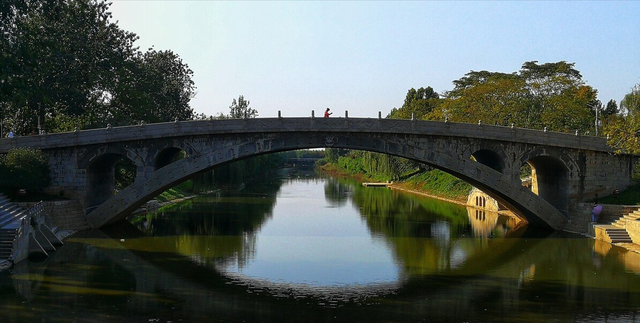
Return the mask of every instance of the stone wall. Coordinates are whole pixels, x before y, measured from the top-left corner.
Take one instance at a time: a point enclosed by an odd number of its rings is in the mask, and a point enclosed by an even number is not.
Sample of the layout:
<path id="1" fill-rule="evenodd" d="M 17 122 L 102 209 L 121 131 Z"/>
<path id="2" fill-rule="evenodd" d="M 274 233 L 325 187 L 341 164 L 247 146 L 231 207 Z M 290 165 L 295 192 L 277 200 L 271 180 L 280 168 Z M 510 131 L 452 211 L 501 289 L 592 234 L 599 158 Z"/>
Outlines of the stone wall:
<path id="1" fill-rule="evenodd" d="M 564 230 L 570 232 L 592 235 L 594 234 L 591 223 L 591 212 L 593 207 L 593 203 L 577 203 L 577 209 L 569 217 L 567 224 Z M 599 217 L 598 222 L 600 224 L 606 224 L 614 222 L 619 218 L 640 208 L 639 206 L 625 205 L 618 205 L 600 204 L 603 206 L 603 210 Z M 639 229 L 638 234 L 640 238 L 640 222 L 638 225 Z M 627 229 L 629 232 L 629 222 L 627 225 Z"/>
<path id="2" fill-rule="evenodd" d="M 78 201 L 74 200 L 65 200 L 61 201 L 47 201 L 43 202 L 43 206 L 45 214 L 45 223 L 51 228 L 57 228 L 58 231 L 69 231 L 67 230 L 76 231 L 85 230 L 90 228 L 85 217 L 83 209 Z M 36 203 L 15 203 L 26 210 Z"/>
<path id="3" fill-rule="evenodd" d="M 633 243 L 640 244 L 640 221 L 635 220 L 637 221 L 628 221 L 626 224 L 626 229 L 633 242 Z"/>
<path id="4" fill-rule="evenodd" d="M 485 193 L 478 189 L 474 187 L 468 196 L 467 205 L 475 208 L 479 208 L 485 210 L 495 212 L 501 211 L 502 209 L 497 201 Z"/>

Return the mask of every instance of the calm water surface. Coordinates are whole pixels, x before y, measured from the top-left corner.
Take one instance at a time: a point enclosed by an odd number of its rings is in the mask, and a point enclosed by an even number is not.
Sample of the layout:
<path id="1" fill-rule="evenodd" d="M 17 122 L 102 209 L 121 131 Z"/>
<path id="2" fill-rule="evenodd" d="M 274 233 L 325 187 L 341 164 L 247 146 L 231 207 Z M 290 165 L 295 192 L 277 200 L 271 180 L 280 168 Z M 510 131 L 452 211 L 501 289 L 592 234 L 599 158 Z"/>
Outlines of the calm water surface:
<path id="1" fill-rule="evenodd" d="M 103 230 L 81 232 L 68 238 L 65 245 L 44 261 L 31 260 L 18 264 L 10 272 L 0 272 L 0 322 L 515 322 L 640 322 L 640 255 L 575 235 L 563 233 L 537 233 L 511 218 L 382 188 L 365 188 L 347 181 L 304 174 L 283 173 L 280 177 L 233 192 L 226 192 L 193 199 Z"/>

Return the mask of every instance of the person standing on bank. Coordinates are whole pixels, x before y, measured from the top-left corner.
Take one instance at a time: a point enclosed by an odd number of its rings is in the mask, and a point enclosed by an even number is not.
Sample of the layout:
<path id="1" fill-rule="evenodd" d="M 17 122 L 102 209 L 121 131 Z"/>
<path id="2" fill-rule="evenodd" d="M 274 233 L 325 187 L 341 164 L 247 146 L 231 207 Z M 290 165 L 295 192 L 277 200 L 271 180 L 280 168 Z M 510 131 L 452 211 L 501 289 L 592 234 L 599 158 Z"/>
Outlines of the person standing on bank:
<path id="1" fill-rule="evenodd" d="M 330 108 L 328 108 L 325 110 L 324 117 L 327 118 L 333 113 L 331 111 L 330 113 Z"/>
<path id="2" fill-rule="evenodd" d="M 593 204 L 592 215 L 592 222 L 594 223 L 598 222 L 600 213 L 602 212 L 603 207 L 597 203 L 597 201 L 596 200 Z"/>

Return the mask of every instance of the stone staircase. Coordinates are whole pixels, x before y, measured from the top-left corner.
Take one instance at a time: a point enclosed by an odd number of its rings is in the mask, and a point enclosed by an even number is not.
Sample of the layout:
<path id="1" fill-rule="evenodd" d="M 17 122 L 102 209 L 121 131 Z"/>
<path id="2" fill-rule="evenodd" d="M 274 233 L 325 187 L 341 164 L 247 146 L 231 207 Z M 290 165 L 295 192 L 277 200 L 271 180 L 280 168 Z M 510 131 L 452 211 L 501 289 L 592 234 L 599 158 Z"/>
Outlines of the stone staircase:
<path id="1" fill-rule="evenodd" d="M 12 257 L 12 253 L 13 243 L 16 237 L 18 228 L 12 229 L 1 228 L 0 231 L 0 261 L 7 260 Z"/>
<path id="2" fill-rule="evenodd" d="M 596 225 L 603 232 L 602 236 L 603 240 L 607 241 L 611 243 L 633 243 L 633 242 L 626 229 L 626 225 L 628 221 L 635 221 L 640 219 L 640 210 L 636 210 L 619 218 L 610 225 Z"/>
<path id="3" fill-rule="evenodd" d="M 640 219 L 640 210 L 635 210 L 634 212 L 627 214 L 613 222 L 612 225 L 619 228 L 626 229 L 626 225 L 627 221 L 634 221 Z"/>
<path id="4" fill-rule="evenodd" d="M 17 232 L 20 227 L 22 218 L 26 215 L 26 211 L 12 203 L 10 201 L 5 195 L 0 194 L 0 261 L 9 259 L 12 255 L 13 243 L 16 238 Z"/>
<path id="5" fill-rule="evenodd" d="M 604 230 L 604 234 L 607 236 L 601 240 L 607 241 L 611 243 L 631 243 L 633 242 L 626 229 L 611 225 L 598 225 L 597 227 L 602 230 Z"/>
<path id="6" fill-rule="evenodd" d="M 19 225 L 20 220 L 26 215 L 25 213 L 26 211 L 13 203 L 4 195 L 0 193 L 0 228 L 10 227 L 13 225 Z"/>

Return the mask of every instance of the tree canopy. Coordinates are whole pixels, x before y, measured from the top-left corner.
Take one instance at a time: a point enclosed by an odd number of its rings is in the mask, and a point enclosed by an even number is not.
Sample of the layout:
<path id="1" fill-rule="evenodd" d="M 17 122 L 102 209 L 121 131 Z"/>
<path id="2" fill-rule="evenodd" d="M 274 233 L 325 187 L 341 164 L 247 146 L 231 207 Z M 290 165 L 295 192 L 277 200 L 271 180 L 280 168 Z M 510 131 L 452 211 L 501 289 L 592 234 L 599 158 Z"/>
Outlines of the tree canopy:
<path id="1" fill-rule="evenodd" d="M 391 112 L 388 117 L 396 119 L 408 119 L 412 117 L 419 119 L 422 119 L 428 115 L 439 103 L 440 95 L 436 92 L 430 87 L 416 89 L 412 88 L 407 93 L 403 106 L 399 109 L 394 108 Z"/>
<path id="2" fill-rule="evenodd" d="M 447 118 L 452 121 L 473 123 L 480 121 L 484 123 L 508 126 L 514 124 L 520 127 L 539 129 L 546 127 L 550 130 L 570 132 L 577 130 L 585 132 L 594 127 L 595 111 L 592 107 L 596 99 L 597 91 L 585 84 L 579 71 L 575 69 L 573 63 L 562 62 L 539 64 L 535 60 L 523 64 L 519 72 L 509 73 L 482 71 L 471 71 L 461 78 L 453 81 L 454 89 L 446 94 L 440 105 L 426 118 L 440 120 Z"/>
<path id="3" fill-rule="evenodd" d="M 622 153 L 640 154 L 640 83 L 638 83 L 625 96 L 620 105 L 620 114 L 612 116 L 605 126 L 605 132 L 608 138 L 608 143 Z"/>
<path id="4" fill-rule="evenodd" d="M 258 111 L 250 107 L 250 101 L 244 99 L 244 95 L 240 95 L 237 101 L 234 98 L 230 107 L 229 106 L 230 111 L 229 118 L 235 119 L 250 118 L 254 118 L 258 115 Z"/>
<path id="5" fill-rule="evenodd" d="M 191 118 L 193 114 L 188 102 L 194 93 L 195 88 L 191 77 L 193 72 L 171 51 L 150 51 L 143 53 L 133 46 L 138 37 L 133 33 L 122 30 L 111 21 L 110 4 L 100 0 L 66 0 L 54 1 L 14 0 L 0 2 L 0 32 L 5 36 L 0 39 L 0 56 L 2 71 L 0 82 L 0 107 L 3 112 L 0 117 L 5 129 L 10 128 L 18 133 L 25 134 L 35 131 L 38 126 L 48 131 L 69 130 L 75 127 L 84 128 L 104 126 L 108 123 L 115 125 L 124 125 L 142 121 L 152 122 Z"/>
<path id="6" fill-rule="evenodd" d="M 16 190 L 21 189 L 37 192 L 48 186 L 51 180 L 50 171 L 48 160 L 41 151 L 28 148 L 17 148 L 9 151 L 6 155 L 0 156 L 0 174 L 3 174 L 0 178 L 0 188 L 12 195 Z"/>

